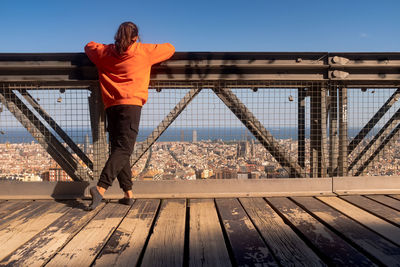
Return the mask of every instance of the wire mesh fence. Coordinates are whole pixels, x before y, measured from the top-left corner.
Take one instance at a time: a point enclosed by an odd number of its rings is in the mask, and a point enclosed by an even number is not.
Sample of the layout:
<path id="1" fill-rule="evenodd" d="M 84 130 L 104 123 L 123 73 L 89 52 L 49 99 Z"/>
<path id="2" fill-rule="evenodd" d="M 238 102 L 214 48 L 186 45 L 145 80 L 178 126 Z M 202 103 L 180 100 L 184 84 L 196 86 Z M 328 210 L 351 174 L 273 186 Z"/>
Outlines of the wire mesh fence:
<path id="1" fill-rule="evenodd" d="M 394 88 L 347 88 L 340 84 L 307 81 L 287 83 L 256 82 L 245 87 L 233 81 L 221 84 L 190 84 L 186 87 L 172 84 L 152 86 L 149 90 L 149 101 L 143 108 L 135 152 L 139 159 L 132 165 L 132 179 L 137 180 L 248 179 L 281 178 L 288 177 L 324 177 L 342 175 L 398 175 L 398 138 L 397 134 L 398 114 L 398 90 Z M 95 107 L 95 88 L 39 88 L 34 86 L 2 84 L 0 95 L 0 179 L 32 181 L 48 181 L 96 180 L 108 154 L 107 136 L 100 106 Z M 148 142 L 149 136 L 153 138 L 154 142 Z"/>
<path id="2" fill-rule="evenodd" d="M 400 172 L 398 168 L 399 164 L 398 128 L 400 108 L 398 100 L 400 91 L 396 88 L 352 88 L 348 90 L 348 130 L 349 140 L 348 173 L 350 176 L 369 175 L 382 176 L 399 175 Z"/>

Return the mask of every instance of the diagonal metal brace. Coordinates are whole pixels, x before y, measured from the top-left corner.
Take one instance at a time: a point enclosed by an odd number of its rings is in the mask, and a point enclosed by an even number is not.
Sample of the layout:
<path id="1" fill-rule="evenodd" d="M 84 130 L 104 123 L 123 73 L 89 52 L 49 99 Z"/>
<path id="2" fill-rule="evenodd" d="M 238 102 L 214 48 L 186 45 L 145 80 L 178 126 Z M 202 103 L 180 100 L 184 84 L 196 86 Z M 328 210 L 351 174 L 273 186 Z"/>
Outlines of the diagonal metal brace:
<path id="1" fill-rule="evenodd" d="M 363 128 L 351 142 L 348 147 L 348 154 L 350 155 L 352 152 L 359 144 L 377 123 L 386 113 L 398 100 L 400 96 L 400 88 L 398 88 L 389 98 L 376 113 Z"/>
<path id="2" fill-rule="evenodd" d="M 141 146 L 136 149 L 130 159 L 131 166 L 134 166 L 152 145 L 172 123 L 181 113 L 201 90 L 201 88 L 192 88 L 180 101 L 160 123 L 156 128 L 141 145 Z"/>
<path id="3" fill-rule="evenodd" d="M 68 135 L 57 123 L 51 116 L 47 114 L 47 113 L 33 98 L 28 92 L 24 90 L 24 91 L 20 92 L 28 102 L 38 113 L 54 130 L 64 141 L 89 168 L 93 171 L 93 163 L 88 157 L 77 145 Z"/>
<path id="4" fill-rule="evenodd" d="M 15 117 L 53 158 L 66 172 L 73 180 L 77 181 L 88 180 L 92 179 L 91 175 L 78 163 L 68 151 L 47 128 L 23 102 L 18 97 L 10 88 L 3 88 L 0 94 L 0 100 Z"/>
<path id="5" fill-rule="evenodd" d="M 376 156 L 378 156 L 381 151 L 389 144 L 398 139 L 400 134 L 400 124 L 398 124 L 395 128 L 382 142 L 376 149 L 372 154 L 363 164 L 360 168 L 356 171 L 355 176 L 357 176 L 361 175 L 364 171 L 370 164 L 374 160 Z"/>
<path id="6" fill-rule="evenodd" d="M 257 119 L 251 112 L 237 97 L 228 87 L 223 89 L 218 87 L 212 89 L 214 92 L 223 102 L 236 116 L 258 140 L 271 154 L 281 165 L 281 166 L 287 170 L 289 174 L 293 175 L 296 177 L 306 177 L 305 171 L 296 161 L 286 154 L 272 135 Z"/>
<path id="7" fill-rule="evenodd" d="M 400 107 L 391 118 L 387 122 L 381 129 L 368 144 L 357 156 L 350 165 L 348 169 L 349 172 L 353 170 L 357 170 L 357 174 L 361 172 L 366 168 L 368 164 L 364 164 L 370 159 L 367 158 L 371 155 L 377 154 L 378 148 L 385 142 L 385 138 L 390 135 L 393 129 L 399 124 L 400 120 Z"/>

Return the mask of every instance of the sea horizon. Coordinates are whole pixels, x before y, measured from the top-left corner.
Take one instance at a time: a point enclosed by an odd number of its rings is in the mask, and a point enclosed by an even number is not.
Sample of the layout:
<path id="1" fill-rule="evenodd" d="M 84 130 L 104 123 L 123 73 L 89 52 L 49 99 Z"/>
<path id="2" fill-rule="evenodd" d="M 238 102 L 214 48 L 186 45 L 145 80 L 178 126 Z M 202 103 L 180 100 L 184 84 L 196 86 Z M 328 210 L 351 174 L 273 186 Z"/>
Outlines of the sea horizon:
<path id="1" fill-rule="evenodd" d="M 248 130 L 243 127 L 170 127 L 159 137 L 158 141 L 169 142 L 183 141 L 188 142 L 193 142 L 193 132 L 196 131 L 197 141 L 214 141 L 218 140 L 227 141 L 233 141 L 250 140 L 255 138 Z M 37 142 L 25 128 L 19 127 L 17 128 L 13 128 L 1 129 L 0 139 L 0 143 L 31 143 L 32 141 Z M 88 142 L 92 143 L 91 136 L 91 129 L 87 127 L 70 127 L 72 128 L 63 129 L 76 144 L 84 144 L 86 136 L 90 137 Z M 287 139 L 298 140 L 298 127 L 274 127 L 266 129 L 277 139 Z M 136 142 L 142 142 L 150 135 L 155 128 L 149 127 L 141 127 Z M 359 132 L 360 128 L 348 128 L 348 137 L 354 137 Z M 310 133 L 310 129 L 308 126 L 305 130 L 305 138 L 309 139 Z"/>

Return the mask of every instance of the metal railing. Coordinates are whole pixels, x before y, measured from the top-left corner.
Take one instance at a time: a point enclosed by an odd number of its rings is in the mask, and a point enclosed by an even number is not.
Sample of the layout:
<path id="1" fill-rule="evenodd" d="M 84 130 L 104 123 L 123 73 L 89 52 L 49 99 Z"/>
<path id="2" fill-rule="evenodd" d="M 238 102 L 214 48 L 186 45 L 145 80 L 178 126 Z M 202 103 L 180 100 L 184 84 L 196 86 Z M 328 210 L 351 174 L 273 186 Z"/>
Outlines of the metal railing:
<path id="1" fill-rule="evenodd" d="M 372 175 L 397 175 L 399 114 L 400 53 L 177 53 L 171 60 L 153 67 L 148 103 L 143 108 L 138 140 L 131 160 L 134 180 L 248 179 L 284 177 L 322 177 Z M 107 157 L 108 149 L 105 119 L 94 67 L 83 54 L 0 54 L 0 177 L 17 179 L 25 172 L 24 180 L 37 178 L 49 180 L 71 179 L 76 181 L 97 179 Z"/>

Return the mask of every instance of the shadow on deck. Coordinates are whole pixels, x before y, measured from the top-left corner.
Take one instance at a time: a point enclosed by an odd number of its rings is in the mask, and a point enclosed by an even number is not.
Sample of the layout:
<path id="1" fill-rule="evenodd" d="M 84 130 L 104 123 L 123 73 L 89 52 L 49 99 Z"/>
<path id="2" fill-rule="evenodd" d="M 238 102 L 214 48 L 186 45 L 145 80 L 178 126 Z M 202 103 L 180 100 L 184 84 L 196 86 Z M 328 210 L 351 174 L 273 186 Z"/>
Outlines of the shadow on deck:
<path id="1" fill-rule="evenodd" d="M 400 195 L 380 195 L 284 197 L 177 199 L 136 199 L 132 206 L 119 205 L 115 200 L 104 202 L 95 211 L 87 212 L 81 208 L 88 204 L 88 200 L 5 200 L 0 203 L 0 265 L 5 266 L 138 266 L 282 266 L 295 265 L 312 266 L 335 265 L 371 265 L 375 264 L 396 265 L 400 264 Z"/>

